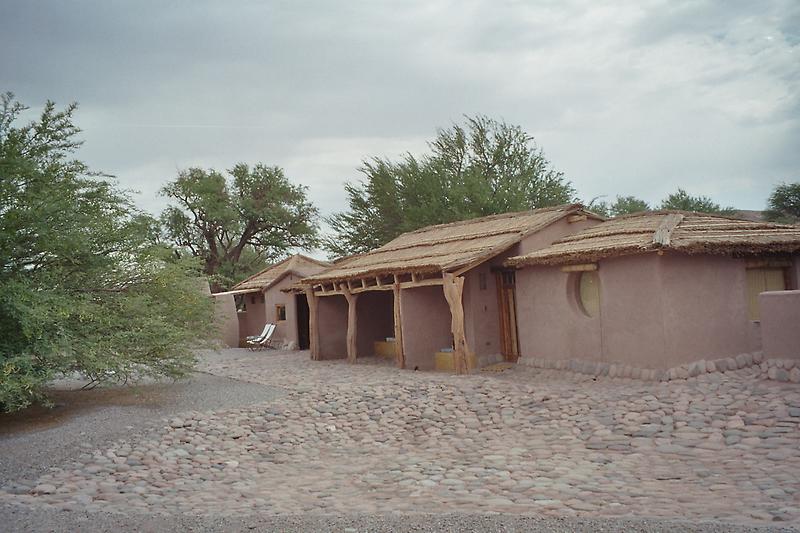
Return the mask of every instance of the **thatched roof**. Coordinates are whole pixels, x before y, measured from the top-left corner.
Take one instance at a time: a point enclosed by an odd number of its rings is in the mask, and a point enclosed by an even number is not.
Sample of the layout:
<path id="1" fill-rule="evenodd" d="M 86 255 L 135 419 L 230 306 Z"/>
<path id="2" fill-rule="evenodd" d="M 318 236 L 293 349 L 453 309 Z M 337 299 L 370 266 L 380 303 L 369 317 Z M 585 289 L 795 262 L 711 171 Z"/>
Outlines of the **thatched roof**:
<path id="1" fill-rule="evenodd" d="M 300 254 L 296 254 L 280 262 L 270 266 L 258 273 L 240 282 L 231 288 L 231 292 L 235 291 L 258 290 L 265 290 L 272 286 L 289 273 L 293 273 L 300 277 L 308 276 L 319 272 L 332 265 L 330 263 L 314 259 Z"/>
<path id="2" fill-rule="evenodd" d="M 523 212 L 502 214 L 445 224 L 431 226 L 403 234 L 381 247 L 366 253 L 344 259 L 325 271 L 302 280 L 304 284 L 326 282 L 395 273 L 417 273 L 451 271 L 488 259 L 506 250 L 527 236 L 546 227 L 564 217 L 573 214 L 585 214 L 589 217 L 604 220 L 596 215 L 584 211 L 580 204 L 574 204 Z"/>
<path id="3" fill-rule="evenodd" d="M 521 256 L 509 258 L 505 264 L 509 266 L 580 263 L 593 262 L 607 257 L 636 254 L 662 250 L 673 250 L 690 254 L 719 254 L 742 255 L 800 251 L 800 227 L 750 221 L 694 212 L 658 211 L 638 213 L 615 218 L 559 240 L 549 247 Z"/>

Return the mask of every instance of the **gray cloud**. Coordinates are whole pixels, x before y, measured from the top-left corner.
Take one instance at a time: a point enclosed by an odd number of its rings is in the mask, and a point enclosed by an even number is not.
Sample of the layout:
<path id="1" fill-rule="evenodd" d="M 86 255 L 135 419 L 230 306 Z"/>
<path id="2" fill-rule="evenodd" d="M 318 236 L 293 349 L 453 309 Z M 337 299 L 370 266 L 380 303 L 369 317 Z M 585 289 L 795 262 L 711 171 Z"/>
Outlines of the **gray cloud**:
<path id="1" fill-rule="evenodd" d="M 81 155 L 95 167 L 117 175 L 122 185 L 143 192 L 137 198 L 143 207 L 157 212 L 165 203 L 155 192 L 181 168 L 192 165 L 228 168 L 238 161 L 284 165 L 291 179 L 308 185 L 313 199 L 326 214 L 345 207 L 342 182 L 357 179 L 360 160 L 373 155 L 396 157 L 406 151 L 421 152 L 434 132 L 467 114 L 484 113 L 521 125 L 534 135 L 554 164 L 568 175 L 583 197 L 632 193 L 654 202 L 679 186 L 741 208 L 762 208 L 770 189 L 779 181 L 800 179 L 800 37 L 800 9 L 794 0 L 759 2 L 515 2 L 253 2 L 30 2 L 13 0 L 5 3 L 0 21 L 0 89 L 14 91 L 22 101 L 35 106 L 47 99 L 82 104 L 77 117 L 87 141 Z"/>

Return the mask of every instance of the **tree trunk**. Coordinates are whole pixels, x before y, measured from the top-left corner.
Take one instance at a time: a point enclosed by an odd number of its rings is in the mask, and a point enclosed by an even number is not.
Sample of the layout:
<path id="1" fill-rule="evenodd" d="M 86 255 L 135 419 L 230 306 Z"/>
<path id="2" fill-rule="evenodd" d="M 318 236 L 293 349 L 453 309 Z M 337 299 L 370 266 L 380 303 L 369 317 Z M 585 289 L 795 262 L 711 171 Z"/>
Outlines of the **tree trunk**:
<path id="1" fill-rule="evenodd" d="M 469 348 L 465 336 L 464 315 L 462 298 L 463 292 L 464 279 L 461 275 L 457 277 L 450 273 L 443 273 L 444 282 L 443 285 L 444 294 L 450 308 L 451 314 L 451 330 L 454 342 L 454 363 L 456 374 L 464 374 L 470 371 L 471 360 Z"/>
<path id="2" fill-rule="evenodd" d="M 319 340 L 318 319 L 318 298 L 314 293 L 313 288 L 307 288 L 305 292 L 309 308 L 309 339 L 311 359 L 314 360 L 320 360 Z"/>
<path id="3" fill-rule="evenodd" d="M 347 344 L 347 359 L 350 364 L 355 363 L 357 359 L 357 304 L 358 294 L 352 294 L 346 284 L 342 284 L 341 289 L 348 303 L 348 307 Z"/>
<path id="4" fill-rule="evenodd" d="M 395 283 L 393 287 L 394 303 L 394 328 L 395 344 L 396 364 L 398 368 L 405 368 L 405 362 L 403 346 L 402 327 L 401 300 L 401 290 L 399 284 Z"/>

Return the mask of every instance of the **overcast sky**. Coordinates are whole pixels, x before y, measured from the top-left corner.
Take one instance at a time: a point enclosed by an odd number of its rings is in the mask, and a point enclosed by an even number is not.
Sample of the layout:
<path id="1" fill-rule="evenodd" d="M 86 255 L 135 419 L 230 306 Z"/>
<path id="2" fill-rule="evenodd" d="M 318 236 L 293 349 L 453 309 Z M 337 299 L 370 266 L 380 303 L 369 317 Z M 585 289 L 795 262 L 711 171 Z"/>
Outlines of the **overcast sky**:
<path id="1" fill-rule="evenodd" d="M 141 192 L 135 198 L 141 207 L 157 213 L 166 202 L 156 192 L 182 168 L 197 166 L 225 169 L 240 161 L 283 166 L 291 180 L 308 186 L 312 201 L 326 214 L 347 207 L 341 184 L 358 179 L 360 161 L 369 156 L 399 157 L 403 152 L 422 153 L 435 131 L 476 112 L 518 124 L 534 136 L 556 168 L 563 171 L 585 201 L 599 195 L 632 194 L 654 203 L 679 187 L 743 209 L 763 209 L 770 190 L 780 181 L 800 181 L 800 4 L 797 0 L 723 1 L 502 1 L 340 2 L 69 1 L 3 0 L 0 8 L 0 88 L 37 110 L 46 99 L 81 104 L 76 117 L 86 143 L 79 155 L 94 168 L 116 175 L 121 185 Z"/>

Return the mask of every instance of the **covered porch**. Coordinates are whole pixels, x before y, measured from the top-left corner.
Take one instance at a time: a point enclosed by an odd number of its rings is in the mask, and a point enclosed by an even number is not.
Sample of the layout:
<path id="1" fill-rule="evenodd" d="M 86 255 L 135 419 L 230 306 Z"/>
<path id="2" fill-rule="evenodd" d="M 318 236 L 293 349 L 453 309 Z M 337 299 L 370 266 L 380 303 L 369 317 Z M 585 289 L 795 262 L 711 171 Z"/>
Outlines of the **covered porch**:
<path id="1" fill-rule="evenodd" d="M 459 374 L 467 373 L 475 367 L 475 359 L 466 339 L 463 302 L 464 280 L 463 273 L 433 272 L 403 272 L 314 283 L 305 286 L 304 290 L 309 304 L 310 344 L 311 358 L 315 360 L 343 358 L 354 364 L 360 357 L 375 356 L 392 358 L 397 367 L 418 370 L 447 369 Z"/>

